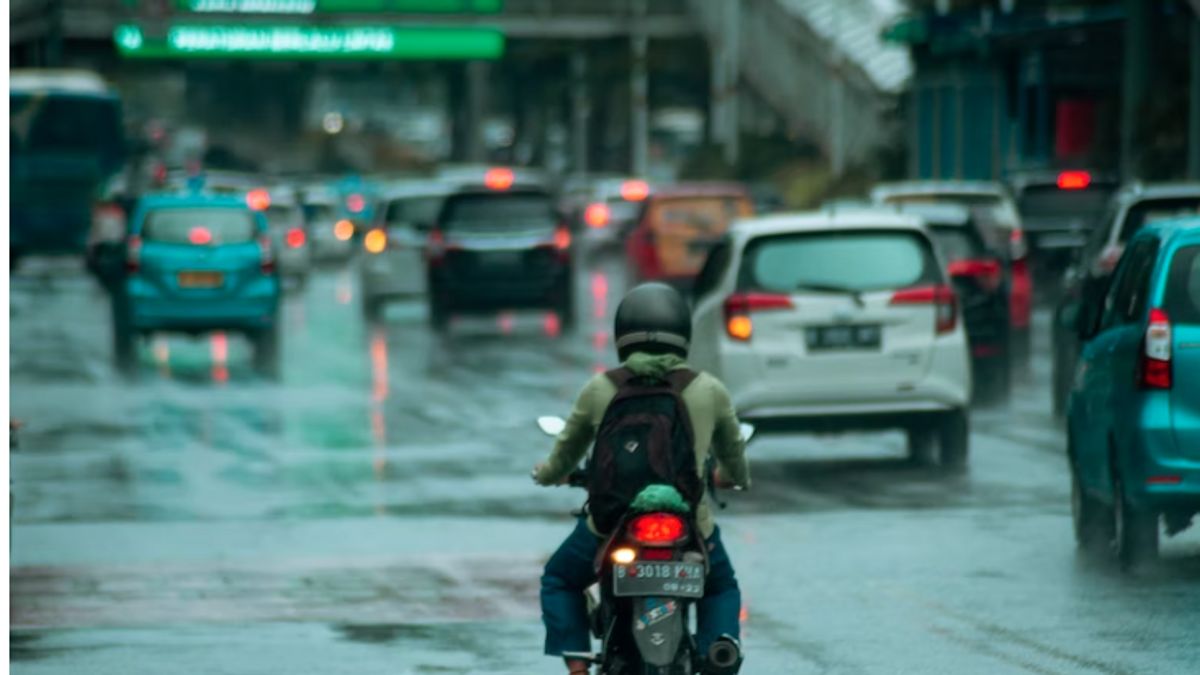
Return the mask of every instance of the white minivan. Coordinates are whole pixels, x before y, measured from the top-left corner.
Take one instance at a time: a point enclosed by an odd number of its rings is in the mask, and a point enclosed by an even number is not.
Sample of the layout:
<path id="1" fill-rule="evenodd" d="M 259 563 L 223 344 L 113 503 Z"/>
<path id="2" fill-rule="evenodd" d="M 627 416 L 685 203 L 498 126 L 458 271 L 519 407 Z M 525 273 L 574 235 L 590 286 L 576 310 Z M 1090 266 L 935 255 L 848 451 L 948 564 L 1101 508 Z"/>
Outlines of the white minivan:
<path id="1" fill-rule="evenodd" d="M 731 228 L 726 240 L 712 251 L 694 287 L 694 326 L 691 361 L 726 382 L 739 415 L 762 429 L 836 431 L 899 428 L 907 433 L 910 453 L 917 461 L 939 457 L 943 466 L 964 466 L 968 452 L 968 406 L 971 394 L 969 352 L 958 301 L 921 219 L 886 209 L 865 208 L 776 215 L 739 221 Z"/>

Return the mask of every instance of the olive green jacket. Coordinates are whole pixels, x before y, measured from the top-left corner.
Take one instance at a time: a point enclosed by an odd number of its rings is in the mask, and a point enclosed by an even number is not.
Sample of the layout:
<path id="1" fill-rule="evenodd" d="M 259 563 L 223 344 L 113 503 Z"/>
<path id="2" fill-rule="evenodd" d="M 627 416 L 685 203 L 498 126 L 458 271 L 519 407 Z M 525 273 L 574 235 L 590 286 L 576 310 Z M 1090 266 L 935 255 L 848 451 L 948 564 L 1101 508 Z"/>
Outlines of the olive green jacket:
<path id="1" fill-rule="evenodd" d="M 710 453 L 716 460 L 723 477 L 741 487 L 748 488 L 750 484 L 749 468 L 744 454 L 745 442 L 741 437 L 738 420 L 728 391 L 718 379 L 702 371 L 681 393 L 693 427 L 697 468 L 702 477 Z M 603 374 L 596 374 L 583 388 L 549 458 L 533 478 L 542 485 L 553 485 L 561 482 L 578 466 L 590 449 L 606 409 L 617 393 L 617 387 Z M 661 375 L 671 370 L 687 367 L 686 361 L 678 356 L 635 353 L 623 364 L 638 375 Z M 711 503 L 707 494 L 697 510 L 697 525 L 705 538 L 711 536 L 714 526 Z M 592 531 L 596 531 L 595 525 L 589 521 Z"/>

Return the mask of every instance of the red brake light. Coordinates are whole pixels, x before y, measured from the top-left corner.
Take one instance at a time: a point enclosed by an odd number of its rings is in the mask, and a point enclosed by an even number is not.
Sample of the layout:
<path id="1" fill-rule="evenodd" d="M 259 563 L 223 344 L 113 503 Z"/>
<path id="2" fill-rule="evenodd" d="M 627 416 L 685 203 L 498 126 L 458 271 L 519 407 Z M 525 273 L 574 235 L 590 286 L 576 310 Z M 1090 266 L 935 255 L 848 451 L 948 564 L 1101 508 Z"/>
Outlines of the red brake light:
<path id="1" fill-rule="evenodd" d="M 554 237 L 554 245 L 557 250 L 562 251 L 569 249 L 571 242 L 571 236 L 568 228 L 561 226 L 555 230 Z"/>
<path id="2" fill-rule="evenodd" d="M 190 243 L 196 245 L 204 245 L 211 244 L 213 240 L 213 236 L 210 230 L 204 227 L 193 227 L 189 232 L 188 238 Z"/>
<path id="3" fill-rule="evenodd" d="M 982 260 L 971 259 L 954 261 L 948 265 L 947 271 L 950 276 L 975 278 L 985 290 L 989 292 L 998 288 L 1002 280 L 1002 269 L 998 261 L 986 259 Z"/>
<path id="4" fill-rule="evenodd" d="M 275 261 L 270 239 L 265 235 L 259 237 L 257 241 L 260 249 L 260 267 L 263 274 L 273 274 L 275 271 Z"/>
<path id="5" fill-rule="evenodd" d="M 584 211 L 583 218 L 586 224 L 590 227 L 598 229 L 604 227 L 609 223 L 611 215 L 610 209 L 605 203 L 597 202 L 588 205 Z"/>
<path id="6" fill-rule="evenodd" d="M 353 213 L 361 213 L 365 207 L 365 199 L 361 194 L 354 193 L 346 197 L 346 205 L 348 210 Z"/>
<path id="7" fill-rule="evenodd" d="M 126 247 L 127 251 L 126 268 L 129 273 L 135 273 L 139 271 L 140 267 L 140 256 L 142 245 L 142 238 L 137 235 L 132 235 L 128 238 Z"/>
<path id="8" fill-rule="evenodd" d="M 246 202 L 250 209 L 257 211 L 263 211 L 269 208 L 271 201 L 270 196 L 268 191 L 264 189 L 255 189 L 247 193 Z"/>
<path id="9" fill-rule="evenodd" d="M 626 532 L 637 542 L 649 545 L 668 545 L 676 542 L 684 537 L 686 529 L 684 520 L 676 514 L 658 512 L 641 515 L 632 519 L 627 526 Z"/>
<path id="10" fill-rule="evenodd" d="M 741 293 L 729 296 L 725 301 L 723 307 L 727 334 L 733 339 L 741 341 L 747 341 L 753 336 L 753 324 L 750 314 L 759 311 L 790 309 L 794 308 L 791 298 L 783 294 L 761 293 Z"/>
<path id="11" fill-rule="evenodd" d="M 1064 190 L 1070 190 L 1085 189 L 1090 185 L 1091 177 L 1089 172 L 1085 171 L 1063 171 L 1058 174 L 1057 181 L 1058 188 Z"/>
<path id="12" fill-rule="evenodd" d="M 294 227 L 289 230 L 286 235 L 286 244 L 292 248 L 298 248 L 304 245 L 306 241 L 306 234 L 302 228 Z"/>
<path id="13" fill-rule="evenodd" d="M 1171 367 L 1172 349 L 1172 329 L 1169 317 L 1165 311 L 1159 308 L 1154 308 L 1150 310 L 1148 323 L 1143 341 L 1144 351 L 1139 364 L 1139 385 L 1144 389 L 1170 389 L 1172 385 L 1172 371 Z"/>
<path id="14" fill-rule="evenodd" d="M 507 190 L 513 185 L 515 178 L 513 170 L 505 168 L 494 168 L 489 170 L 485 173 L 484 180 L 484 184 L 488 189 L 495 190 Z"/>
<path id="15" fill-rule="evenodd" d="M 890 305 L 934 304 L 936 308 L 935 315 L 935 331 L 940 334 L 952 332 L 956 326 L 957 318 L 957 307 L 956 296 L 950 287 L 942 285 L 922 286 L 899 290 L 894 293 Z"/>
<path id="16" fill-rule="evenodd" d="M 644 201 L 649 195 L 649 185 L 644 180 L 627 180 L 622 183 L 620 190 L 621 198 L 627 201 Z"/>

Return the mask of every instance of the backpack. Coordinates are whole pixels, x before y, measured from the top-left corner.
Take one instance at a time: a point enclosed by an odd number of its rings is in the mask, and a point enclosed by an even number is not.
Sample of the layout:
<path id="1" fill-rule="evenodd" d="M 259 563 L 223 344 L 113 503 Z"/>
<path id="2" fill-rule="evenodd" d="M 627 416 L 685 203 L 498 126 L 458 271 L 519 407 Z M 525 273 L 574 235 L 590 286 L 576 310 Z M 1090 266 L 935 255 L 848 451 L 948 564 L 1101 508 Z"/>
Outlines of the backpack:
<path id="1" fill-rule="evenodd" d="M 676 488 L 694 511 L 703 497 L 704 487 L 697 470 L 693 430 L 682 392 L 698 375 L 695 371 L 684 369 L 673 370 L 661 378 L 638 376 L 623 366 L 607 372 L 606 376 L 617 386 L 617 392 L 605 412 L 598 430 L 588 470 L 588 509 L 598 530 L 606 534 L 614 529 L 636 496 L 648 485 L 665 484 Z"/>

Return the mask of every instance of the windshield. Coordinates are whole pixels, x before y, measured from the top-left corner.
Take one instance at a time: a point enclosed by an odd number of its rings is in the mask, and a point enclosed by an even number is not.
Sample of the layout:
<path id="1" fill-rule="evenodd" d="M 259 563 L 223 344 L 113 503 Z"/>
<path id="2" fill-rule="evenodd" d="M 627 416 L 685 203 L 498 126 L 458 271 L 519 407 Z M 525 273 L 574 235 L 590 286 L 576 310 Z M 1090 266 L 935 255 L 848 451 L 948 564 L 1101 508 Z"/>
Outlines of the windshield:
<path id="1" fill-rule="evenodd" d="M 557 221 L 553 203 L 548 195 L 540 193 L 461 194 L 448 200 L 440 226 L 447 230 L 469 230 L 502 232 L 507 230 L 537 228 L 552 228 Z"/>
<path id="2" fill-rule="evenodd" d="M 1147 223 L 1156 220 L 1182 216 L 1187 216 L 1200 214 L 1200 196 L 1179 198 L 1144 200 L 1131 206 L 1122 225 L 1119 241 L 1126 242 Z"/>
<path id="3" fill-rule="evenodd" d="M 842 288 L 854 291 L 870 291 L 900 288 L 941 281 L 941 276 L 927 240 L 919 233 L 904 231 L 865 231 L 778 235 L 757 239 L 747 245 L 741 278 L 742 288 L 778 292 L 790 292 L 804 288 Z"/>
<path id="4" fill-rule="evenodd" d="M 1164 306 L 1173 321 L 1182 324 L 1200 325 L 1200 245 L 1191 245 L 1180 248 L 1174 255 L 1168 278 Z"/>
<path id="5" fill-rule="evenodd" d="M 1071 218 L 1082 217 L 1091 223 L 1101 215 L 1115 186 L 1106 184 L 1093 183 L 1091 188 L 1072 190 L 1059 189 L 1056 184 L 1028 186 L 1020 194 L 1018 201 L 1018 208 L 1022 216 L 1028 218 Z"/>
<path id="6" fill-rule="evenodd" d="M 213 207 L 209 208 L 174 208 L 154 210 L 147 214 L 142 229 L 141 237 L 146 241 L 185 244 L 228 244 L 252 241 L 256 233 L 256 226 L 253 213 L 242 209 Z"/>
<path id="7" fill-rule="evenodd" d="M 987 252 L 984 242 L 977 232 L 970 227 L 948 226 L 932 226 L 930 230 L 937 248 L 947 262 L 954 262 L 960 260 L 984 258 Z"/>

